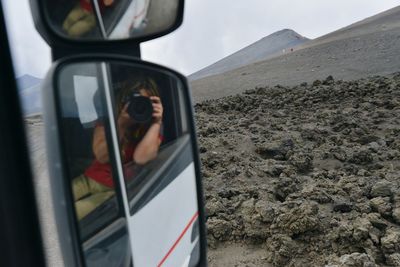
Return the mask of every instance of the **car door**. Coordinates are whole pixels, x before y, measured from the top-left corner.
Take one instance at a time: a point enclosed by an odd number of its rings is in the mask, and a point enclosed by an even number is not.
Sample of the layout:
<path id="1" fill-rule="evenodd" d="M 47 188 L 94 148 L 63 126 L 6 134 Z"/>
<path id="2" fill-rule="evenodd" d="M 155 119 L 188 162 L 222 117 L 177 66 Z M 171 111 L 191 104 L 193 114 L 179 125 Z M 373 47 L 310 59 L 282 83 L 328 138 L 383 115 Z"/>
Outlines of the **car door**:
<path id="1" fill-rule="evenodd" d="M 33 177 L 31 172 L 22 116 L 15 79 L 12 59 L 10 53 L 7 33 L 4 20 L 2 3 L 0 3 L 0 43 L 2 48 L 0 51 L 1 60 L 0 65 L 1 76 L 0 74 L 0 123 L 4 126 L 0 131 L 0 178 L 2 185 L 0 188 L 0 245 L 1 249 L 0 266 L 27 266 L 31 265 L 40 266 L 45 266 L 45 262 L 43 244 L 40 227 L 33 184 Z"/>

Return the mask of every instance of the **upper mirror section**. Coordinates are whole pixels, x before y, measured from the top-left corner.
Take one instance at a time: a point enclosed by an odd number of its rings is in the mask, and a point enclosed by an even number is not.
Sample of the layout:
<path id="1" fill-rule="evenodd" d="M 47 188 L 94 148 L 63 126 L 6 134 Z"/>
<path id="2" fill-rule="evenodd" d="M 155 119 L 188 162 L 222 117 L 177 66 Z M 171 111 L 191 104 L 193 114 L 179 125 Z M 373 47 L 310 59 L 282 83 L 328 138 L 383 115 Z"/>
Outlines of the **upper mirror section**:
<path id="1" fill-rule="evenodd" d="M 183 0 L 42 0 L 38 7 L 43 9 L 45 23 L 47 23 L 52 31 L 57 35 L 67 39 L 87 41 L 138 39 L 165 34 L 179 25 L 181 21 Z"/>

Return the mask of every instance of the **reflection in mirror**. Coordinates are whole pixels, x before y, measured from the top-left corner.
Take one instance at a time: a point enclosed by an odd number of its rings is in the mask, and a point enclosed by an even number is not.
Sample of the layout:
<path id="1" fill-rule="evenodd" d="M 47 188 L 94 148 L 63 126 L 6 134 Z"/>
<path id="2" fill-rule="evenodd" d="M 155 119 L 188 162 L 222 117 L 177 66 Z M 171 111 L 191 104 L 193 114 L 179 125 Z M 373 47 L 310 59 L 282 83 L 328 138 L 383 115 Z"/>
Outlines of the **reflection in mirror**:
<path id="1" fill-rule="evenodd" d="M 98 40 L 125 39 L 136 37 L 142 37 L 155 34 L 167 30 L 173 26 L 178 16 L 179 0 L 44 0 L 44 8 L 50 25 L 57 34 L 72 39 Z"/>
<path id="2" fill-rule="evenodd" d="M 110 62 L 76 63 L 65 66 L 59 71 L 58 96 L 60 105 L 62 140 L 68 164 L 68 178 L 73 192 L 83 248 L 87 263 L 94 266 L 99 263 L 98 256 L 107 253 L 107 266 L 117 266 L 108 259 L 132 259 L 134 266 L 196 266 L 199 261 L 200 249 L 200 234 L 198 219 L 199 215 L 194 155 L 188 112 L 188 97 L 185 93 L 187 89 L 180 78 L 166 70 L 135 63 Z"/>
<path id="3" fill-rule="evenodd" d="M 154 160 L 159 159 L 160 152 L 164 150 L 167 146 L 188 133 L 186 112 L 183 112 L 184 108 L 183 101 L 179 97 L 179 80 L 164 73 L 157 72 L 151 69 L 124 64 L 109 64 L 110 76 L 110 80 L 114 102 L 114 106 L 116 117 L 116 124 L 119 140 L 120 153 L 129 199 L 133 198 L 135 190 L 129 190 L 130 186 L 130 182 L 133 182 L 139 174 L 143 177 L 142 172 L 146 173 L 144 166 L 150 164 L 154 164 Z M 190 156 L 190 161 L 193 161 L 193 156 Z M 135 186 L 136 191 L 139 187 Z"/>
<path id="4" fill-rule="evenodd" d="M 100 260 L 103 266 L 128 266 L 130 261 L 130 252 L 126 221 L 124 217 L 120 215 L 120 209 L 115 194 L 113 175 L 114 171 L 110 163 L 109 144 L 105 129 L 107 118 L 104 113 L 105 107 L 103 98 L 104 94 L 102 80 L 98 77 L 99 64 L 76 64 L 64 67 L 59 76 L 57 96 L 59 97 L 61 119 L 60 123 L 61 135 L 67 161 L 68 180 L 71 186 L 77 219 L 79 223 L 81 239 L 83 243 L 85 258 L 88 266 L 98 266 Z M 93 239 L 98 241 L 93 244 Z M 101 229 L 102 233 L 98 234 Z"/>
<path id="5" fill-rule="evenodd" d="M 188 119 L 184 94 L 184 87 L 180 79 L 170 73 L 149 67 L 138 66 L 133 64 L 122 64 L 114 63 L 109 65 L 109 80 L 112 95 L 119 146 L 119 152 L 130 211 L 129 225 L 132 238 L 132 252 L 134 265 L 139 266 L 180 266 L 186 261 L 186 266 L 196 266 L 199 260 L 199 230 L 196 226 L 198 214 L 196 183 L 196 177 L 194 167 L 194 156 L 188 125 Z M 174 255 L 170 255 L 174 245 L 183 233 L 183 237 L 179 242 L 179 248 Z"/>
<path id="6" fill-rule="evenodd" d="M 184 97 L 184 86 L 181 80 L 171 73 L 148 67 L 132 64 L 113 63 L 108 65 L 108 75 L 113 100 L 115 124 L 117 129 L 119 153 L 129 207 L 129 228 L 134 239 L 131 243 L 134 266 L 160 266 L 164 264 L 168 266 L 196 266 L 199 261 L 200 250 L 199 243 L 200 232 L 196 225 L 198 214 L 196 183 L 192 142 L 188 126 L 187 98 Z"/>

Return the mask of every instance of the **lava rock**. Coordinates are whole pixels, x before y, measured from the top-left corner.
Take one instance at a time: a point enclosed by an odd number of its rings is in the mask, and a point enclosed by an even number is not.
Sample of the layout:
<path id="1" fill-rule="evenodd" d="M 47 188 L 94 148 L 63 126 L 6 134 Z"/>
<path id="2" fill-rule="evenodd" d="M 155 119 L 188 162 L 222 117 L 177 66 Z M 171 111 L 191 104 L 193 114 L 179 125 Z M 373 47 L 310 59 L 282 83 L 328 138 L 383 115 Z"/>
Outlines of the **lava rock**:
<path id="1" fill-rule="evenodd" d="M 371 199 L 370 204 L 370 205 L 373 211 L 375 211 L 379 213 L 383 216 L 390 216 L 392 211 L 392 206 L 390 202 L 390 198 L 388 197 L 378 197 Z"/>
<path id="2" fill-rule="evenodd" d="M 348 202 L 343 202 L 339 201 L 334 203 L 333 210 L 336 212 L 340 212 L 344 213 L 349 212 L 353 210 L 353 204 L 352 204 Z"/>
<path id="3" fill-rule="evenodd" d="M 318 217 L 318 207 L 317 205 L 305 202 L 300 205 L 289 210 L 285 210 L 285 212 L 281 212 L 281 214 L 277 217 L 273 227 L 279 229 L 290 236 L 293 236 L 305 233 L 309 231 L 318 231 L 320 228 L 320 221 Z"/>
<path id="4" fill-rule="evenodd" d="M 353 153 L 352 157 L 348 160 L 350 161 L 348 162 L 361 165 L 369 164 L 373 162 L 373 157 L 371 152 L 365 149 L 363 149 Z"/>
<path id="5" fill-rule="evenodd" d="M 287 158 L 287 153 L 293 149 L 294 148 L 294 144 L 293 140 L 289 139 L 287 139 L 277 143 L 278 142 L 272 143 L 264 144 L 264 146 L 261 146 L 256 149 L 256 152 L 264 158 L 267 159 L 271 158 L 279 160 L 286 160 Z"/>
<path id="6" fill-rule="evenodd" d="M 392 215 L 393 219 L 397 222 L 396 223 L 400 225 L 400 207 L 398 208 L 393 209 Z"/>
<path id="7" fill-rule="evenodd" d="M 400 253 L 395 253 L 393 254 L 387 255 L 386 257 L 386 261 L 389 266 L 400 266 Z"/>
<path id="8" fill-rule="evenodd" d="M 383 230 L 384 230 L 388 227 L 388 223 L 384 220 L 382 218 L 379 213 L 369 213 L 367 216 L 369 221 L 370 221 L 372 225 L 378 229 Z"/>
<path id="9" fill-rule="evenodd" d="M 225 208 L 223 204 L 218 200 L 214 199 L 206 202 L 205 210 L 206 216 L 207 217 L 214 216 L 221 213 L 225 211 Z"/>
<path id="10" fill-rule="evenodd" d="M 307 173 L 313 169 L 313 156 L 308 154 L 302 153 L 295 153 L 290 157 L 289 162 L 296 168 L 299 173 Z"/>
<path id="11" fill-rule="evenodd" d="M 400 251 L 400 231 L 395 229 L 388 229 L 386 232 L 385 236 L 381 238 L 381 243 L 382 249 L 386 254 L 399 253 Z"/>
<path id="12" fill-rule="evenodd" d="M 319 80 L 315 80 L 312 85 L 313 87 L 321 85 L 323 83 Z"/>
<path id="13" fill-rule="evenodd" d="M 334 83 L 334 79 L 333 76 L 329 75 L 322 83 L 324 85 L 330 85 Z"/>
<path id="14" fill-rule="evenodd" d="M 374 184 L 371 190 L 371 196 L 374 197 L 391 197 L 392 195 L 392 189 L 393 185 L 387 181 L 379 181 L 375 184 Z"/>
<path id="15" fill-rule="evenodd" d="M 211 235 L 216 239 L 220 241 L 226 241 L 230 239 L 230 235 L 232 231 L 232 228 L 230 223 L 225 220 L 220 219 L 216 218 L 210 218 L 207 222 L 208 230 L 207 234 Z"/>
<path id="16" fill-rule="evenodd" d="M 368 254 L 362 253 L 351 253 L 353 254 L 348 254 L 341 256 L 340 261 L 341 264 L 340 267 L 373 267 L 377 266 L 374 262 L 374 260 L 370 258 Z"/>

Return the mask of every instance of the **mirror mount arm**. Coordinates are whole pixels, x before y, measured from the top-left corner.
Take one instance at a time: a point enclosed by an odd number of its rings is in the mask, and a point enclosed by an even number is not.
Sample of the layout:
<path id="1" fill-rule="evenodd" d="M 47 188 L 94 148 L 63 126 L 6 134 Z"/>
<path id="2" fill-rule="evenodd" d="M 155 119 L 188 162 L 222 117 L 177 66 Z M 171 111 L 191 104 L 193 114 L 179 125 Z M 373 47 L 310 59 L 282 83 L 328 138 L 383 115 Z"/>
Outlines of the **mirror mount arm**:
<path id="1" fill-rule="evenodd" d="M 140 43 L 136 43 L 132 44 L 132 42 L 127 42 L 125 43 L 121 42 L 117 44 L 108 43 L 91 45 L 82 45 L 78 47 L 73 45 L 70 45 L 63 43 L 54 44 L 51 48 L 52 60 L 53 62 L 62 58 L 79 54 L 111 54 L 116 55 L 129 56 L 134 57 L 140 59 L 141 57 Z"/>

